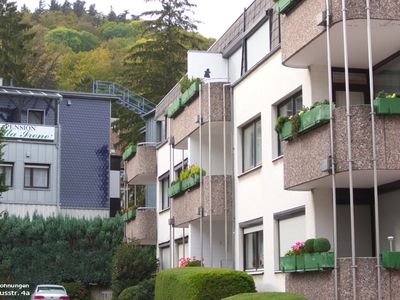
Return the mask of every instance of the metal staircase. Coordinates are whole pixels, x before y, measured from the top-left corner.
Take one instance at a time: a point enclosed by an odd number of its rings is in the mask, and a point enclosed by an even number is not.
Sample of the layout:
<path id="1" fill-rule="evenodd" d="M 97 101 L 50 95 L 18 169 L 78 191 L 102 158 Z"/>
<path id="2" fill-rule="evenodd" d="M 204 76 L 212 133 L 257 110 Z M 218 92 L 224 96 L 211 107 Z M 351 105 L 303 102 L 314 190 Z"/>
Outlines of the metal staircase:
<path id="1" fill-rule="evenodd" d="M 132 111 L 142 116 L 155 108 L 156 104 L 145 98 L 139 95 L 125 87 L 117 83 L 108 81 L 102 81 L 98 80 L 93 82 L 93 93 L 100 94 L 106 94 L 110 95 L 117 96 L 120 104 L 125 106 Z"/>

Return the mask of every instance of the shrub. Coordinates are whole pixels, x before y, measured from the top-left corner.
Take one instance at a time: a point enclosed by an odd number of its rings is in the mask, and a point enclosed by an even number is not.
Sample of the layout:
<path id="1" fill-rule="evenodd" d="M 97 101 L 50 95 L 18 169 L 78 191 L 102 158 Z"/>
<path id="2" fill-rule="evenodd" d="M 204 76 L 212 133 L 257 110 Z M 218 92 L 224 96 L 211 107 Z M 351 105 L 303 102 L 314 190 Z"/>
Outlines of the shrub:
<path id="1" fill-rule="evenodd" d="M 152 279 L 145 280 L 139 283 L 138 285 L 130 287 L 127 288 L 122 291 L 118 298 L 118 300 L 145 300 L 154 299 L 154 294 L 155 278 L 150 278 Z"/>
<path id="2" fill-rule="evenodd" d="M 313 238 L 306 240 L 304 245 L 305 251 L 305 253 L 313 253 L 314 251 L 314 243 L 315 239 Z"/>
<path id="3" fill-rule="evenodd" d="M 181 268 L 165 270 L 158 273 L 156 278 L 155 299 L 178 299 L 192 300 L 203 299 L 219 299 L 240 293 L 251 292 L 255 292 L 255 286 L 253 278 L 245 272 L 223 269 L 219 269 L 195 267 L 191 268 Z"/>
<path id="4" fill-rule="evenodd" d="M 112 285 L 113 299 L 118 299 L 118 297 L 123 290 L 129 287 L 137 285 L 139 282 L 149 278 L 156 272 L 157 266 L 157 261 L 154 247 L 148 246 L 143 246 L 133 243 L 123 244 L 117 249 L 112 261 Z"/>
<path id="5" fill-rule="evenodd" d="M 261 293 L 247 293 L 235 295 L 227 298 L 222 299 L 225 300 L 262 300 L 260 299 L 267 300 L 308 300 L 304 296 L 296 294 L 289 293 L 271 292 L 265 292 Z"/>
<path id="6" fill-rule="evenodd" d="M 331 246 L 329 240 L 325 238 L 316 238 L 314 242 L 314 252 L 327 252 L 330 250 Z"/>
<path id="7" fill-rule="evenodd" d="M 65 288 L 71 300 L 90 300 L 90 295 L 89 291 L 83 283 L 77 282 L 71 282 L 67 283 L 62 281 L 61 286 L 62 284 Z"/>

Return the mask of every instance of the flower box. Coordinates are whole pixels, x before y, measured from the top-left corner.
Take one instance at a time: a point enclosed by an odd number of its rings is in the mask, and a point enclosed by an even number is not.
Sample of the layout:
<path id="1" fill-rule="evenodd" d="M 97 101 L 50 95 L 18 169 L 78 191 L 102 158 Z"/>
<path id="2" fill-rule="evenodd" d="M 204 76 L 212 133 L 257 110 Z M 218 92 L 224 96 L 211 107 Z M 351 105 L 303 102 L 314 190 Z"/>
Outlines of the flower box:
<path id="1" fill-rule="evenodd" d="M 319 269 L 333 269 L 335 265 L 335 257 L 334 252 L 321 252 L 323 253 L 318 253 L 319 255 Z"/>
<path id="2" fill-rule="evenodd" d="M 131 209 L 133 210 L 128 211 L 128 220 L 134 219 L 136 216 L 136 209 Z"/>
<path id="3" fill-rule="evenodd" d="M 192 175 L 182 181 L 181 184 L 182 191 L 185 191 L 191 188 L 198 186 L 200 183 L 200 174 L 196 174 Z"/>
<path id="4" fill-rule="evenodd" d="M 122 215 L 122 219 L 125 223 L 128 219 L 128 213 L 126 212 L 127 213 L 123 213 Z"/>
<path id="5" fill-rule="evenodd" d="M 375 108 L 376 112 L 376 114 L 389 115 L 393 115 L 400 114 L 400 98 L 376 98 L 374 101 Z"/>
<path id="6" fill-rule="evenodd" d="M 168 190 L 168 196 L 172 198 L 177 196 L 183 191 L 181 186 L 181 182 L 180 181 L 170 186 L 170 188 Z"/>
<path id="7" fill-rule="evenodd" d="M 304 258 L 305 270 L 308 271 L 314 271 L 319 270 L 320 253 L 306 253 L 304 254 Z"/>
<path id="8" fill-rule="evenodd" d="M 300 0 L 278 0 L 277 3 L 278 9 L 281 14 L 286 14 L 295 7 Z"/>
<path id="9" fill-rule="evenodd" d="M 167 110 L 167 116 L 170 118 L 174 118 L 183 110 L 184 106 L 182 105 L 181 104 L 181 99 L 179 98 L 170 104 Z"/>
<path id="10" fill-rule="evenodd" d="M 322 105 L 318 105 L 302 114 L 300 117 L 300 128 L 299 133 L 304 133 L 307 131 L 320 126 L 321 125 L 326 123 L 329 122 L 330 118 L 330 105 L 328 104 L 320 104 Z"/>
<path id="11" fill-rule="evenodd" d="M 136 146 L 137 145 L 133 144 L 129 146 L 128 147 L 124 152 L 122 158 L 125 162 L 126 161 L 130 159 L 134 156 L 135 156 L 136 152 Z"/>
<path id="12" fill-rule="evenodd" d="M 384 252 L 382 255 L 382 259 L 383 267 L 389 269 L 400 269 L 400 252 Z"/>
<path id="13" fill-rule="evenodd" d="M 304 255 L 299 255 L 294 257 L 296 257 L 296 270 L 299 271 L 305 271 L 305 262 Z"/>
<path id="14" fill-rule="evenodd" d="M 295 272 L 296 270 L 296 256 L 284 256 L 280 258 L 280 270 L 283 272 Z"/>
<path id="15" fill-rule="evenodd" d="M 182 95 L 180 98 L 181 100 L 181 105 L 183 106 L 187 105 L 198 95 L 199 91 L 200 83 L 199 81 L 195 81 Z"/>
<path id="16" fill-rule="evenodd" d="M 283 142 L 284 141 L 288 140 L 292 138 L 292 122 L 290 121 L 286 121 L 284 124 L 280 133 L 280 138 Z"/>

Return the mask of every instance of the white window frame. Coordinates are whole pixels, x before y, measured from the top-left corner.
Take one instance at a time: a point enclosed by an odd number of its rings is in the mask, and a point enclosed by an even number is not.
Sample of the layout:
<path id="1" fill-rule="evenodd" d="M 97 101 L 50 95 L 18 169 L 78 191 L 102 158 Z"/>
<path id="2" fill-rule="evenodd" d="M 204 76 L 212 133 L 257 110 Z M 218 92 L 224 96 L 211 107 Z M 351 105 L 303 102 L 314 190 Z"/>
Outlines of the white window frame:
<path id="1" fill-rule="evenodd" d="M 44 125 L 45 123 L 45 110 L 41 109 L 28 109 L 27 112 L 27 123 L 29 124 L 40 125 Z M 29 113 L 31 112 L 41 112 L 43 115 L 42 119 L 42 123 L 39 124 L 35 123 L 30 123 L 29 117 Z"/>

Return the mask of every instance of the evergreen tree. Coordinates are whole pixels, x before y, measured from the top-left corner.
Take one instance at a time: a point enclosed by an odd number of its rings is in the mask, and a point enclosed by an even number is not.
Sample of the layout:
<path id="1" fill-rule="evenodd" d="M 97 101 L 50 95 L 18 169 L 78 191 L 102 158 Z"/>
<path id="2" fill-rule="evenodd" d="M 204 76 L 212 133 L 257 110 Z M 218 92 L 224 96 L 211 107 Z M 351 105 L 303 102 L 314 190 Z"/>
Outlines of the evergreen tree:
<path id="1" fill-rule="evenodd" d="M 74 12 L 78 18 L 82 17 L 86 12 L 85 7 L 85 1 L 77 0 L 73 3 L 73 10 Z"/>
<path id="2" fill-rule="evenodd" d="M 71 4 L 68 0 L 65 0 L 62 6 L 61 5 L 61 10 L 63 13 L 65 15 L 72 11 Z"/>
<path id="3" fill-rule="evenodd" d="M 51 0 L 50 4 L 49 5 L 49 11 L 59 11 L 61 10 L 61 6 L 58 2 L 57 0 Z"/>
<path id="4" fill-rule="evenodd" d="M 107 16 L 107 20 L 110 22 L 116 22 L 118 18 L 115 12 L 114 11 L 112 5 L 110 8 L 110 11 L 108 15 Z"/>
<path id="5" fill-rule="evenodd" d="M 23 14 L 17 11 L 17 7 L 15 2 L 8 2 L 8 0 L 0 0 L 0 73 L 4 78 L 10 82 L 12 80 L 16 84 L 21 86 L 26 84 L 25 71 L 24 56 L 27 52 L 25 46 L 33 36 L 28 33 L 30 26 L 21 22 L 22 20 Z"/>

